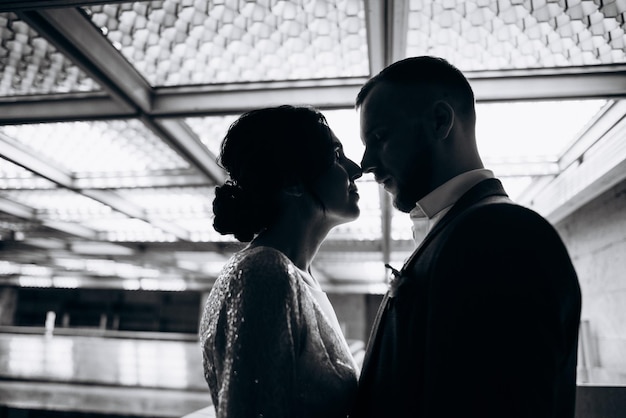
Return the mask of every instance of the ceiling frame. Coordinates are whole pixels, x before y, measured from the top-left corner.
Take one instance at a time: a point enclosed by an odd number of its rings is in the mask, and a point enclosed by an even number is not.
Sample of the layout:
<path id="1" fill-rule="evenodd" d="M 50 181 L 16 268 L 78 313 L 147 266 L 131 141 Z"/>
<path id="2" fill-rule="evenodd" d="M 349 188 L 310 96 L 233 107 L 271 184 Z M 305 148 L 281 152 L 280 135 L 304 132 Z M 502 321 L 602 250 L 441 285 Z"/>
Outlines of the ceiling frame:
<path id="1" fill-rule="evenodd" d="M 24 168 L 29 171 L 47 179 L 59 186 L 73 191 L 104 204 L 121 213 L 132 218 L 136 218 L 154 224 L 154 221 L 149 219 L 145 210 L 131 202 L 121 197 L 113 191 L 108 190 L 86 189 L 81 190 L 76 187 L 74 178 L 72 174 L 48 162 L 36 157 L 20 144 L 13 141 L 0 132 L 0 154 L 6 159 Z M 183 240 L 189 240 L 189 232 L 170 223 L 161 222 L 156 226 L 166 232 L 171 233 Z M 34 220 L 30 216 L 29 219 Z"/>
<path id="2" fill-rule="evenodd" d="M 215 158 L 205 147 L 201 146 L 201 141 L 190 129 L 180 126 L 176 131 L 186 131 L 188 135 L 183 141 L 178 141 L 177 137 L 164 126 L 155 122 L 150 114 L 153 92 L 151 86 L 106 38 L 94 24 L 78 9 L 69 8 L 18 12 L 19 16 L 84 71 L 109 94 L 114 101 L 119 103 L 124 107 L 133 109 L 147 127 L 159 136 L 186 160 L 197 168 L 215 183 L 223 182 L 225 174 L 215 175 L 223 170 L 215 163 Z M 188 147 L 191 142 L 195 142 L 200 146 Z M 181 121 L 176 121 L 177 124 L 185 124 Z"/>
<path id="3" fill-rule="evenodd" d="M 194 132 L 179 118 L 243 113 L 254 108 L 287 103 L 309 104 L 322 109 L 353 108 L 356 95 L 367 77 L 170 87 L 150 86 L 76 6 L 128 2 L 124 0 L 0 0 L 0 11 L 14 11 L 103 87 L 104 91 L 9 97 L 0 97 L 0 124 L 11 124 L 87 120 L 107 120 L 125 118 L 138 118 L 152 131 L 170 145 L 206 178 L 209 185 L 223 182 L 225 174 Z M 465 73 L 474 88 L 477 102 L 626 98 L 626 64 L 578 67 L 474 72 Z M 363 0 L 365 5 L 370 71 L 373 75 L 387 65 L 401 58 L 404 49 L 409 0 Z M 535 174 L 545 176 L 541 181 L 547 188 L 535 196 L 540 205 L 551 194 L 561 189 L 575 178 L 577 165 L 585 160 L 598 166 L 600 160 L 587 159 L 585 153 L 620 121 L 615 119 L 616 110 L 610 112 L 558 162 L 562 169 L 570 168 L 558 182 L 550 182 L 551 175 L 560 178 L 552 165 L 537 166 Z M 113 207 L 125 214 L 151 222 L 143 210 L 120 196 L 104 190 L 80 191 L 71 175 L 39 160 L 32 160 L 16 147 L 5 150 L 7 141 L 0 141 L 0 156 L 13 155 L 13 161 L 61 186 L 83 193 Z M 325 241 L 320 250 L 320 254 L 347 251 L 382 253 L 383 260 L 388 263 L 391 253 L 413 251 L 414 241 L 392 241 L 391 236 L 391 215 L 393 211 L 389 195 L 381 189 L 382 239 L 356 243 L 342 240 Z M 132 248 L 134 255 L 115 257 L 130 262 L 160 258 L 181 250 L 228 253 L 242 247 L 239 243 L 182 241 L 170 243 L 120 243 L 122 247 Z M 7 199 L 0 199 L 0 210 L 76 237 L 75 243 L 81 240 L 98 241 L 103 235 L 75 224 L 41 221 L 34 210 Z M 173 224 L 164 227 L 184 240 L 187 232 Z M 585 190 L 599 190 L 596 186 L 604 184 L 602 178 L 597 178 Z M 613 169 L 624 171 L 625 158 Z M 612 145 L 618 146 L 617 136 L 612 134 Z M 572 207 L 569 203 L 564 210 L 571 214 Z M 562 218 L 566 212 L 561 211 L 555 219 Z M 605 152 L 606 157 L 617 154 Z"/>
<path id="4" fill-rule="evenodd" d="M 0 0 L 0 12 L 4 12 L 8 11 L 15 12 L 32 10 L 36 10 L 44 8 L 59 8 L 70 7 L 89 6 L 102 4 L 130 2 L 127 0 Z"/>
<path id="5" fill-rule="evenodd" d="M 319 88 L 313 88 L 308 81 L 255 83 L 251 85 L 246 83 L 211 86 L 200 86 L 194 89 L 162 87 L 152 89 L 152 107 L 141 114 L 148 118 L 176 118 L 230 114 L 239 114 L 258 107 L 288 103 L 304 103 L 326 110 L 330 109 L 353 108 L 356 96 L 366 77 L 325 80 Z M 574 75 L 571 68 L 537 69 L 481 73 L 468 73 L 468 78 L 475 91 L 476 101 L 480 103 L 486 102 L 591 99 L 615 99 L 626 98 L 626 65 L 579 67 Z M 68 93 L 51 96 L 25 96 L 0 98 L 0 125 L 28 123 L 42 123 L 59 121 L 95 120 L 136 117 L 139 113 L 130 106 L 122 104 L 98 92 L 86 93 Z"/>

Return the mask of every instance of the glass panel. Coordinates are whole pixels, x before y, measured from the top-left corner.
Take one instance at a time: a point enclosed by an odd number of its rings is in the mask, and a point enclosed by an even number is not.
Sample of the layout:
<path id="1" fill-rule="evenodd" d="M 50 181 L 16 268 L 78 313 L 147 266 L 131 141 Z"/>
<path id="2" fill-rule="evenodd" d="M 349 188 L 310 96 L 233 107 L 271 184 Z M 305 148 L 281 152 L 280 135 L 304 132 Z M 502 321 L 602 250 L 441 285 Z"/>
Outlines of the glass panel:
<path id="1" fill-rule="evenodd" d="M 0 13 L 0 96 L 29 95 L 37 94 L 94 91 L 101 88 L 81 70 L 66 58 L 52 45 L 13 13 Z"/>
<path id="2" fill-rule="evenodd" d="M 204 216 L 198 215 L 179 219 L 174 223 L 190 232 L 190 239 L 194 242 L 238 242 L 233 235 L 223 235 L 217 232 L 213 227 L 213 216 L 212 211 Z"/>
<path id="3" fill-rule="evenodd" d="M 369 73 L 364 10 L 362 0 L 265 0 L 259 1 L 237 0 L 191 2 L 179 0 L 158 1 L 99 5 L 84 8 L 94 23 L 152 85 L 161 86 L 278 80 L 363 76 Z"/>
<path id="4" fill-rule="evenodd" d="M 27 170 L 22 167 L 0 157 L 0 189 L 48 189 L 57 187 L 54 183 Z"/>
<path id="5" fill-rule="evenodd" d="M 117 242 L 173 242 L 178 240 L 173 233 L 168 233 L 142 220 L 130 218 L 121 218 L 101 219 L 93 219 L 88 222 L 85 222 L 85 226 L 98 230 L 105 231 L 106 240 Z"/>
<path id="6" fill-rule="evenodd" d="M 354 109 L 341 109 L 339 110 L 326 110 L 322 112 L 324 114 L 330 127 L 341 142 L 343 146 L 345 155 L 359 165 L 364 151 L 364 146 L 361 141 L 360 137 L 359 118 L 359 113 Z"/>
<path id="7" fill-rule="evenodd" d="M 207 215 L 211 211 L 214 194 L 214 187 L 177 187 L 175 188 L 135 189 L 121 189 L 116 192 L 121 196 L 136 205 L 145 209 L 148 216 L 170 221 L 188 217 L 192 217 L 200 215 Z"/>
<path id="8" fill-rule="evenodd" d="M 477 141 L 479 150 L 486 167 L 492 169 L 495 175 L 501 179 L 506 190 L 512 200 L 516 201 L 538 176 L 555 175 L 559 172 L 558 162 L 561 157 L 607 103 L 605 100 L 582 100 L 580 101 L 557 101 L 478 104 L 476 108 L 477 116 Z"/>
<path id="9" fill-rule="evenodd" d="M 572 2 L 555 1 L 483 1 L 469 2 L 461 0 L 434 2 L 423 0 L 411 0 L 408 21 L 406 56 L 431 55 L 444 57 L 464 71 L 515 69 L 538 67 L 555 67 L 622 63 L 626 62 L 626 37 L 623 24 L 623 14 L 626 10 L 624 2 L 599 2 L 591 0 L 580 0 Z"/>
<path id="10" fill-rule="evenodd" d="M 554 101 L 478 104 L 476 108 L 477 118 L 476 134 L 480 153 L 487 166 L 491 162 L 497 163 L 505 161 L 523 162 L 546 161 L 556 161 L 607 102 L 603 100 L 583 100 L 579 101 Z"/>
<path id="11" fill-rule="evenodd" d="M 38 155 L 80 176 L 99 174 L 103 176 L 110 174 L 132 174 L 139 175 L 159 170 L 187 169 L 190 165 L 172 149 L 138 120 L 110 120 L 112 121 L 74 122 L 6 126 L 0 127 L 1 132 L 31 149 L 34 155 Z"/>
<path id="12" fill-rule="evenodd" d="M 190 232 L 190 239 L 195 242 L 234 241 L 232 236 L 223 236 L 213 229 L 213 219 L 212 204 L 214 196 L 214 187 L 180 187 L 178 188 L 141 189 L 127 189 L 117 191 L 123 198 L 145 209 L 149 217 L 170 222 Z"/>
<path id="13" fill-rule="evenodd" d="M 109 217 L 117 213 L 113 211 L 110 207 L 96 201 L 80 194 L 66 189 L 50 189 L 48 190 L 6 190 L 0 191 L 0 195 L 17 202 L 35 209 L 41 217 L 50 220 L 60 221 L 79 222 L 85 221 L 91 219 L 98 219 L 105 216 Z"/>
<path id="14" fill-rule="evenodd" d="M 185 121 L 194 132 L 200 139 L 203 144 L 209 149 L 214 156 L 218 157 L 220 153 L 221 142 L 226 134 L 230 125 L 240 116 L 238 115 L 225 115 L 223 116 L 195 117 L 191 118 L 186 118 Z"/>

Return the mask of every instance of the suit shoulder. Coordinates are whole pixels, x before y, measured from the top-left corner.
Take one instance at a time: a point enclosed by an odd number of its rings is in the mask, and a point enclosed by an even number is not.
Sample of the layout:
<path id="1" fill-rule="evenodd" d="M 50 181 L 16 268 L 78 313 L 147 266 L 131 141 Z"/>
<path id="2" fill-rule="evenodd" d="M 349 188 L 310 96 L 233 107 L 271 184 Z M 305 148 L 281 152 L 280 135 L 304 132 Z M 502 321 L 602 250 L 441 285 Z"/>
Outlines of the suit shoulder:
<path id="1" fill-rule="evenodd" d="M 495 216 L 500 217 L 507 217 L 512 216 L 524 218 L 531 220 L 539 220 L 547 222 L 540 214 L 529 208 L 511 201 L 508 202 L 502 201 L 490 202 L 482 204 L 480 203 L 469 208 L 463 213 L 467 216 L 486 216 L 491 217 Z"/>
<path id="2" fill-rule="evenodd" d="M 513 258 L 520 261 L 525 257 L 536 260 L 544 260 L 549 257 L 569 261 L 567 250 L 557 230 L 544 218 L 533 210 L 514 203 L 498 202 L 474 206 L 467 210 L 456 218 L 447 230 L 442 245 L 442 249 L 446 248 L 456 254 L 490 254 L 494 257 L 509 259 Z"/>
<path id="3" fill-rule="evenodd" d="M 450 277 L 463 278 L 470 274 L 474 279 L 473 284 L 479 279 L 491 284 L 499 283 L 504 274 L 507 278 L 506 283 L 514 282 L 528 284 L 533 283 L 539 288 L 554 286 L 575 289 L 577 285 L 577 275 L 565 244 L 556 230 L 547 220 L 531 209 L 512 203 L 493 203 L 473 208 L 459 216 L 440 240 L 437 250 L 437 267 L 448 271 Z"/>
<path id="4" fill-rule="evenodd" d="M 553 234 L 558 234 L 553 226 L 542 216 L 533 210 L 518 204 L 511 202 L 494 202 L 496 203 L 480 204 L 470 208 L 460 215 L 458 220 L 458 224 L 469 229 L 495 233 L 508 233 L 515 232 L 523 235 L 528 234 L 535 234 L 539 232 Z"/>

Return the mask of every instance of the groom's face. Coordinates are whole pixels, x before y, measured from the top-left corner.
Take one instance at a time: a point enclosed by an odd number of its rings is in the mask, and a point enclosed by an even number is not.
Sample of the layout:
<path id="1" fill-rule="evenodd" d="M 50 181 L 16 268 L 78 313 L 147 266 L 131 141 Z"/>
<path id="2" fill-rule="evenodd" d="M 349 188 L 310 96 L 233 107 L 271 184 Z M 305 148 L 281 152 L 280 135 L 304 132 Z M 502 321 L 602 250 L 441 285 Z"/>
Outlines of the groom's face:
<path id="1" fill-rule="evenodd" d="M 366 97 L 361 106 L 360 113 L 361 137 L 366 149 L 361 163 L 364 172 L 372 172 L 377 180 L 393 197 L 394 206 L 404 212 L 408 212 L 415 207 L 417 201 L 430 192 L 433 159 L 432 138 L 430 133 L 426 102 L 415 96 L 417 87 L 406 88 L 386 82 L 382 82 L 374 87 Z"/>

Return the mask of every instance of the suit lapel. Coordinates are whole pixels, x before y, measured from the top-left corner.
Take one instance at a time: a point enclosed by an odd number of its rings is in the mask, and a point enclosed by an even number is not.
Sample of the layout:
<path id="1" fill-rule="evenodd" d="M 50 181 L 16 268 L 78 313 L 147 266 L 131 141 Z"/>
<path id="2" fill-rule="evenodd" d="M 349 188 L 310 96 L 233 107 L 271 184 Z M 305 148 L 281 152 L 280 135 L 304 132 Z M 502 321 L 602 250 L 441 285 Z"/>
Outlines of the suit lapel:
<path id="1" fill-rule="evenodd" d="M 401 280 L 401 278 L 406 277 L 405 272 L 433 238 L 460 213 L 466 209 L 482 200 L 491 196 L 507 196 L 499 180 L 494 178 L 481 181 L 467 192 L 459 199 L 445 216 L 440 220 L 428 234 L 422 242 L 405 263 L 398 276 L 390 284 L 390 290 L 386 293 L 377 313 L 370 335 L 368 346 L 364 357 L 363 366 L 361 373 L 361 378 L 365 377 L 370 365 L 370 359 L 374 350 L 377 345 L 378 335 L 378 329 L 391 301 L 395 295 L 395 291 Z"/>
<path id="2" fill-rule="evenodd" d="M 412 263 L 423 251 L 436 235 L 460 213 L 464 211 L 473 205 L 489 197 L 495 196 L 508 197 L 502 186 L 501 182 L 497 179 L 491 178 L 482 181 L 473 187 L 463 195 L 461 197 L 448 212 L 432 229 L 405 263 L 401 270 L 400 278 Z"/>

